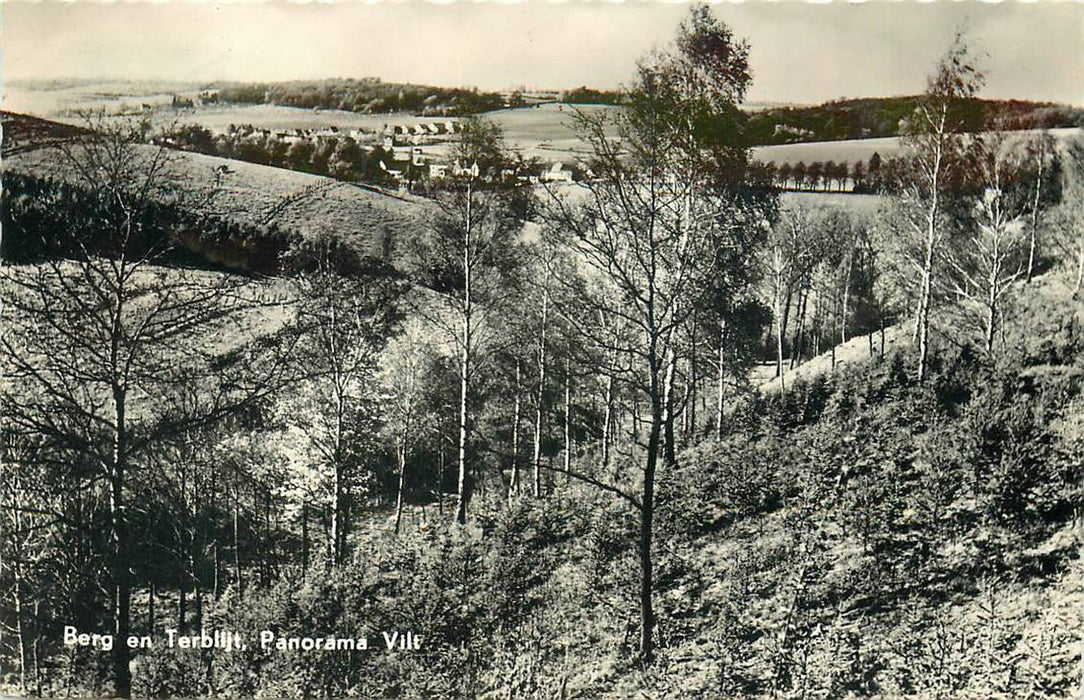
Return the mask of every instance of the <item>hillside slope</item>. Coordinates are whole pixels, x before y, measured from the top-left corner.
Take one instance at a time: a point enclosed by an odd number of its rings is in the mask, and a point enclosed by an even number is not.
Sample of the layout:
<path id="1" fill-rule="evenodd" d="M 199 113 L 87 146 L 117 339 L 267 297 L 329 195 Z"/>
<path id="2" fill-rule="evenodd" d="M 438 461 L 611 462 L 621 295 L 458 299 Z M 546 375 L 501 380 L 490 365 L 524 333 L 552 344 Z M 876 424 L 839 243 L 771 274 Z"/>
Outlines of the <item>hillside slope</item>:
<path id="1" fill-rule="evenodd" d="M 307 236 L 322 233 L 351 240 L 366 255 L 388 261 L 392 258 L 396 241 L 412 234 L 427 209 L 424 200 L 387 191 L 300 172 L 182 151 L 170 151 L 171 171 L 177 188 L 190 197 L 209 204 L 204 207 L 207 216 L 254 229 L 274 229 L 296 235 Z M 4 115 L 5 142 L 20 145 L 9 151 L 6 146 L 2 166 L 3 174 L 76 182 L 74 174 L 50 147 L 56 134 L 68 138 L 78 135 L 79 131 L 59 124 L 8 113 Z M 234 266 L 244 266 L 244 261 L 219 252 L 219 259 L 212 261 Z M 149 159 L 158 151 L 157 147 L 147 145 L 135 147 Z"/>
<path id="2" fill-rule="evenodd" d="M 636 661 L 638 563 L 635 516 L 624 502 L 586 485 L 557 481 L 549 497 L 506 504 L 502 493 L 466 527 L 448 530 L 442 517 L 396 537 L 384 527 L 358 528 L 353 563 L 337 574 L 316 571 L 238 600 L 228 595 L 214 608 L 214 624 L 254 635 L 267 628 L 284 637 L 330 631 L 342 637 L 391 629 L 421 631 L 426 642 L 411 653 L 284 654 L 258 649 L 216 657 L 213 666 L 197 654 L 159 648 L 141 658 L 137 686 L 142 695 L 207 695 L 206 688 L 245 695 L 294 696 L 319 691 L 334 696 L 390 697 L 577 698 L 912 697 L 916 698 L 1069 697 L 1078 690 L 1084 587 L 1080 511 L 1084 445 L 1084 308 L 1058 277 L 1047 276 L 1022 289 L 998 356 L 986 359 L 969 349 L 959 329 L 943 328 L 957 344 L 940 344 L 926 384 L 912 383 L 913 352 L 903 345 L 878 358 L 853 362 L 790 388 L 785 398 L 755 396 L 732 415 L 726 438 L 690 446 L 660 476 L 654 549 L 658 655 L 646 668 Z M 635 451 L 610 468 L 632 480 L 641 462 Z M 576 467 L 598 469 L 588 454 Z"/>

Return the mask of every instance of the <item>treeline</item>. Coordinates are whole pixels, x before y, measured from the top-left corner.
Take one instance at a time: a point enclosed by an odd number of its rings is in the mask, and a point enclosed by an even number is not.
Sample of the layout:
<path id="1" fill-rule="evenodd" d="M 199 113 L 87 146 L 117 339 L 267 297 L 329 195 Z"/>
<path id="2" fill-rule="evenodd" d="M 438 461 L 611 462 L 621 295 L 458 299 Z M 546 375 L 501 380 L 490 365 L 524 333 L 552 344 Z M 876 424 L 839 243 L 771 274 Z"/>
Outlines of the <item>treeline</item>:
<path id="1" fill-rule="evenodd" d="M 909 165 L 905 154 L 883 158 L 875 151 L 868 160 L 857 160 L 850 164 L 833 160 L 776 164 L 770 162 L 759 165 L 763 177 L 785 190 L 816 192 L 848 192 L 858 194 L 893 194 L 898 192 Z M 1062 180 L 1060 174 L 1061 162 L 1058 158 L 1043 166 L 1047 170 L 1041 174 L 1038 162 L 1021 159 L 1021 171 L 1015 176 L 1022 181 L 1021 187 L 1039 186 L 1039 198 L 1048 202 L 1057 201 Z M 958 190 L 982 188 L 981 180 L 973 178 L 974 169 L 969 167 L 955 176 L 953 187 Z M 1047 134 L 1017 144 L 1018 149 L 1027 150 L 1046 149 L 1049 154 L 1057 149 Z"/>
<path id="2" fill-rule="evenodd" d="M 229 216 L 192 207 L 188 201 L 174 202 L 163 199 L 143 204 L 138 220 L 132 223 L 141 230 L 138 239 L 132 241 L 130 254 L 152 257 L 157 264 L 215 269 L 243 270 L 262 275 L 281 274 L 289 263 L 285 256 L 297 234 L 281 229 L 273 222 L 262 225 L 247 224 Z M 46 261 L 100 252 L 110 241 L 102 240 L 95 220 L 108 215 L 97 191 L 80 183 L 54 178 L 7 172 L 0 221 L 5 232 L 0 245 L 0 253 L 5 261 L 14 264 L 40 264 Z M 59 229 L 85 233 L 85 238 L 73 235 L 57 236 L 53 232 Z"/>
<path id="3" fill-rule="evenodd" d="M 310 109 L 314 108 L 333 109 L 366 113 L 411 112 L 417 114 L 447 116 L 462 116 L 500 109 L 505 106 L 500 94 L 475 89 L 447 88 L 406 84 L 386 83 L 374 78 L 359 79 L 330 79 L 318 81 L 296 81 L 281 83 L 229 83 L 216 85 L 219 102 L 242 104 L 270 104 Z"/>
<path id="4" fill-rule="evenodd" d="M 751 113 L 746 119 L 745 132 L 751 145 L 761 145 L 901 136 L 901 124 L 911 116 L 922 101 L 922 96 L 853 99 L 833 101 L 810 107 L 779 107 Z M 1084 110 L 1067 105 L 1016 100 L 990 100 L 976 99 L 969 108 L 970 113 L 964 117 L 964 130 L 977 131 L 986 126 L 995 125 L 1006 130 L 1035 130 L 1084 126 Z"/>
<path id="5" fill-rule="evenodd" d="M 217 101 L 238 104 L 269 104 L 310 109 L 333 109 L 365 113 L 384 113 L 407 112 L 428 116 L 460 116 L 473 115 L 504 108 L 518 108 L 526 104 L 522 91 L 514 91 L 506 98 L 499 93 L 459 88 L 444 88 L 405 84 L 386 83 L 374 78 L 359 79 L 330 79 L 319 81 L 299 81 L 284 83 L 227 83 L 214 88 Z M 627 95 L 621 90 L 602 90 L 583 86 L 554 94 L 552 100 L 573 104 L 625 104 Z"/>
<path id="6" fill-rule="evenodd" d="M 583 86 L 561 93 L 559 101 L 570 104 L 595 104 L 620 105 L 627 103 L 628 97 L 623 91 L 617 90 L 608 91 Z"/>

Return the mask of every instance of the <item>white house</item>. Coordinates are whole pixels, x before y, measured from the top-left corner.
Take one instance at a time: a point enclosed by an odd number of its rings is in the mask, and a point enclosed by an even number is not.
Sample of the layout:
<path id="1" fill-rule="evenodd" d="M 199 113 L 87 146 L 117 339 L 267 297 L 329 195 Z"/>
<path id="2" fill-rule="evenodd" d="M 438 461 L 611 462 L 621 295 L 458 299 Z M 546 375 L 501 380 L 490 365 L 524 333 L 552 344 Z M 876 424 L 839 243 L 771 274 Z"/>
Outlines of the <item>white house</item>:
<path id="1" fill-rule="evenodd" d="M 562 162 L 554 162 L 550 169 L 543 173 L 540 179 L 544 182 L 573 182 L 572 172 L 564 169 Z"/>

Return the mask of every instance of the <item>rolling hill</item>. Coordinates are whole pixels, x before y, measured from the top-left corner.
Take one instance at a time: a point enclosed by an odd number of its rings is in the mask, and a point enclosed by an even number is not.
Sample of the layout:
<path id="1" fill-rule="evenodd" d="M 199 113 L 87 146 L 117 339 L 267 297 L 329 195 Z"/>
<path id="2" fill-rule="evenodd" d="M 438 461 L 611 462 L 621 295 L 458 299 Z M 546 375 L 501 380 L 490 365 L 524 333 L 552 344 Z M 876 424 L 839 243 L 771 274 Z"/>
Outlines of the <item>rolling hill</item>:
<path id="1" fill-rule="evenodd" d="M 180 151 L 170 151 L 171 175 L 185 194 L 210 200 L 209 216 L 249 228 L 273 228 L 285 233 L 303 236 L 325 233 L 351 241 L 367 256 L 391 262 L 395 239 L 408 236 L 424 213 L 424 200 L 369 186 L 362 186 L 315 175 L 233 160 Z M 79 129 L 22 115 L 3 113 L 4 134 L 3 173 L 38 178 L 51 178 L 74 182 L 74 172 L 59 163 L 52 146 L 56 141 L 77 136 Z M 243 249 L 227 251 L 198 250 L 213 262 L 233 267 L 248 267 Z M 149 145 L 137 147 L 149 158 L 157 152 L 157 148 Z"/>

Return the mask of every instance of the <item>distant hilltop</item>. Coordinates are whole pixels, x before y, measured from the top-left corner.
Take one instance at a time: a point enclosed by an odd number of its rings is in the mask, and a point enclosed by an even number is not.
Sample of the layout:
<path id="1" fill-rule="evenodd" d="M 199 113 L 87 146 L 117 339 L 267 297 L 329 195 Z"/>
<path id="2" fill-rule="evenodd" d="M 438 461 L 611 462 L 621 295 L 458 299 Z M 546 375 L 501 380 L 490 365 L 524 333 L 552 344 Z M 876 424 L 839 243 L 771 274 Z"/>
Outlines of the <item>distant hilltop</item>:
<path id="1" fill-rule="evenodd" d="M 383 81 L 377 78 L 333 78 L 282 82 L 233 82 L 125 81 L 116 79 L 11 81 L 5 85 L 7 109 L 49 117 L 70 117 L 80 110 L 106 107 L 111 114 L 144 115 L 158 110 L 263 105 L 302 109 L 310 112 L 343 111 L 358 114 L 413 115 L 441 120 L 553 104 L 622 106 L 627 98 L 621 90 L 606 90 L 582 86 L 569 89 L 518 89 L 490 92 L 467 87 L 452 88 Z M 839 99 L 813 105 L 778 102 L 751 102 L 740 106 L 747 146 L 761 146 L 890 137 L 899 136 L 901 122 L 916 109 L 920 96 L 897 96 Z M 974 123 L 999 123 L 1007 130 L 1084 127 L 1084 108 L 1048 102 L 978 99 Z M 16 92 L 20 100 L 11 101 Z"/>
<path id="2" fill-rule="evenodd" d="M 503 109 L 513 109 L 551 103 L 621 105 L 626 99 L 621 91 L 595 89 L 584 86 L 568 90 L 481 92 L 473 89 L 437 87 L 389 83 L 370 78 L 361 80 L 345 79 L 275 83 L 224 83 L 203 86 L 205 90 L 213 90 L 218 102 L 236 104 L 267 104 L 315 109 L 333 109 L 369 113 L 411 112 L 420 116 L 463 116 Z M 797 105 L 782 103 L 751 103 L 743 106 L 746 135 L 750 146 L 899 136 L 901 120 L 912 114 L 920 99 L 919 95 L 835 100 L 816 105 Z M 1062 104 L 1017 100 L 979 100 L 975 123 L 999 123 L 1008 130 L 1078 127 L 1084 126 L 1084 108 Z"/>

